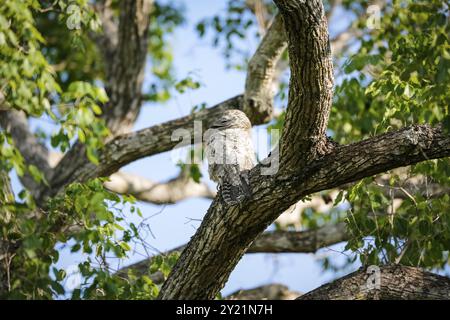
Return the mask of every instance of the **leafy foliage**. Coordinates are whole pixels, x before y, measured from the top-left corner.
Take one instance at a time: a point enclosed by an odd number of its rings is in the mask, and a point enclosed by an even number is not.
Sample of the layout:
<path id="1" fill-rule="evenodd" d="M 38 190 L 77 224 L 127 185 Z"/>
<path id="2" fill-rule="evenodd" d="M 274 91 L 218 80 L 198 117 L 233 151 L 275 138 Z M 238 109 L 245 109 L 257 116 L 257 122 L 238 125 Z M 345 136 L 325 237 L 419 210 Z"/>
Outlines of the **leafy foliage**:
<path id="1" fill-rule="evenodd" d="M 25 188 L 16 197 L 7 191 L 9 183 L 2 179 L 0 217 L 0 246 L 2 257 L 1 281 L 7 281 L 7 298 L 26 299 L 51 299 L 71 294 L 72 298 L 107 299 L 119 298 L 138 299 L 156 297 L 159 287 L 148 277 L 150 270 L 143 275 L 118 275 L 108 266 L 106 257 L 126 258 L 132 244 L 141 241 L 139 227 L 125 222 L 122 212 L 124 206 L 131 206 L 129 212 L 135 212 L 142 220 L 142 212 L 133 206 L 134 198 L 125 196 L 121 197 L 104 189 L 102 179 L 95 179 L 82 184 L 75 183 L 67 187 L 64 193 L 48 200 L 43 209 L 36 206 L 33 196 Z M 98 20 L 87 1 L 52 1 L 15 0 L 4 3 L 0 8 L 0 102 L 2 109 L 14 109 L 22 111 L 30 118 L 44 118 L 53 123 L 57 129 L 51 136 L 41 135 L 41 139 L 63 152 L 67 151 L 75 141 L 85 144 L 88 158 L 94 163 L 98 162 L 97 154 L 109 132 L 101 118 L 102 107 L 108 100 L 106 92 L 98 83 L 104 78 L 102 59 L 88 34 L 98 32 Z M 151 14 L 155 16 L 149 48 L 154 64 L 164 68 L 154 72 L 160 81 L 172 84 L 174 80 L 170 76 L 171 60 L 166 37 L 183 20 L 177 9 L 157 4 Z M 2 130 L 0 134 L 0 175 L 8 174 L 13 169 L 19 177 L 28 174 L 39 183 L 47 183 L 43 174 L 34 165 L 27 165 L 10 135 Z M 72 277 L 65 270 L 54 268 L 59 259 L 59 252 L 57 248 L 62 245 L 71 245 L 71 251 L 81 253 L 85 260 L 77 266 L 83 281 L 77 289 L 68 292 L 64 284 Z M 177 257 L 171 255 L 152 268 L 167 274 Z M 179 91 L 198 86 L 195 81 L 188 79 L 180 82 Z M 15 247 L 13 256 L 8 256 L 11 246 Z M 8 262 L 3 269 L 3 261 Z"/>
<path id="2" fill-rule="evenodd" d="M 449 55 L 449 4 L 442 1 L 393 1 L 391 5 L 384 8 L 379 27 L 371 30 L 364 29 L 368 34 L 362 36 L 358 52 L 350 58 L 344 66 L 345 77 L 337 89 L 329 124 L 334 138 L 341 143 L 347 143 L 369 137 L 374 134 L 416 123 L 442 124 L 448 130 L 450 80 Z M 359 253 L 362 264 L 397 263 L 441 269 L 448 264 L 449 239 L 448 218 L 448 196 L 432 189 L 431 184 L 438 184 L 444 191 L 449 185 L 449 159 L 443 159 L 425 162 L 403 170 L 395 170 L 389 173 L 388 184 L 382 176 L 367 179 L 348 190 L 345 198 L 351 206 L 347 218 L 349 228 L 355 236 L 347 245 L 348 250 Z M 402 200 L 394 205 L 394 194 L 402 194 Z M 414 187 L 412 191 L 406 191 L 406 186 Z M 359 21 L 360 26 L 364 28 L 364 21 Z"/>
<path id="3" fill-rule="evenodd" d="M 6 252 L 4 245 L 15 247 L 14 258 L 7 257 L 7 270 L 14 270 L 8 277 L 8 298 L 33 299 L 50 299 L 61 297 L 76 299 L 149 299 L 157 296 L 160 287 L 151 280 L 156 271 L 166 277 L 178 258 L 177 254 L 155 256 L 148 270 L 138 273 L 117 274 L 108 264 L 108 258 L 124 259 L 142 239 L 140 226 L 127 222 L 123 214 L 124 210 L 143 218 L 130 195 L 121 197 L 104 189 L 102 178 L 82 183 L 74 183 L 39 209 L 29 191 L 23 189 L 16 197 L 8 191 L 8 186 L 4 179 L 0 179 L 0 249 Z M 379 28 L 367 29 L 366 18 L 367 1 L 342 1 L 343 9 L 357 17 L 351 27 L 358 30 L 356 54 L 349 56 L 349 50 L 342 53 L 345 64 L 339 67 L 345 74 L 339 74 L 329 126 L 332 138 L 342 144 L 363 139 L 384 131 L 414 123 L 442 124 L 449 130 L 450 80 L 449 1 L 430 0 L 426 1 L 396 0 L 383 7 Z M 87 156 L 91 162 L 98 163 L 97 154 L 109 132 L 100 117 L 107 100 L 104 58 L 91 38 L 100 30 L 99 19 L 93 12 L 90 0 L 60 0 L 54 1 L 12 0 L 3 2 L 0 10 L 0 109 L 23 111 L 30 119 L 47 119 L 57 128 L 50 136 L 42 135 L 42 140 L 56 150 L 66 152 L 76 140 L 86 145 Z M 450 186 L 449 158 L 427 162 L 367 179 L 339 193 L 330 212 L 321 212 L 310 209 L 305 211 L 302 218 L 302 227 L 313 228 L 329 223 L 345 220 L 352 235 L 346 247 L 350 254 L 348 261 L 353 262 L 358 258 L 364 264 L 397 263 L 440 269 L 449 264 L 450 224 L 449 195 L 445 192 Z M 250 54 L 246 40 L 259 38 L 275 13 L 275 6 L 270 2 L 240 1 L 228 1 L 224 11 L 199 22 L 196 29 L 200 37 L 211 36 L 212 44 L 222 49 L 229 65 L 243 71 Z M 156 1 L 151 13 L 148 55 L 151 76 L 143 91 L 144 101 L 161 102 L 168 100 L 174 92 L 182 93 L 201 87 L 201 82 L 190 74 L 182 79 L 176 79 L 173 70 L 170 34 L 184 22 L 183 7 Z M 33 165 L 27 165 L 8 132 L 0 131 L 0 178 L 14 171 L 19 176 L 29 175 L 38 183 L 47 184 L 45 176 Z M 72 275 L 54 266 L 59 260 L 58 248 L 63 244 L 84 258 L 76 267 L 82 279 L 79 287 L 70 292 L 65 285 Z M 197 164 L 179 164 L 183 173 L 197 182 L 201 180 L 201 170 Z M 287 79 L 282 77 L 276 103 L 286 103 Z M 284 116 L 282 112 L 267 128 L 283 129 Z M 115 20 L 119 15 L 119 1 L 112 1 Z M 328 260 L 324 260 L 324 267 L 331 270 L 336 267 Z M 330 2 L 325 1 L 326 11 L 331 10 Z M 192 151 L 190 157 L 200 157 Z"/>

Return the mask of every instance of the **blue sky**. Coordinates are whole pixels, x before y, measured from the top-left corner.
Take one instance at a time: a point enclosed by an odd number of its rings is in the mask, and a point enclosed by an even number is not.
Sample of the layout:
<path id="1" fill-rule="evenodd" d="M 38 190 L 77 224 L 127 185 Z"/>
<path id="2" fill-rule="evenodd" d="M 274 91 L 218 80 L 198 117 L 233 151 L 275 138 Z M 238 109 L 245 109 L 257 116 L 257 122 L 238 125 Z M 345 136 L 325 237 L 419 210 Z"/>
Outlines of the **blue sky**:
<path id="1" fill-rule="evenodd" d="M 144 106 L 135 126 L 135 130 L 147 127 L 188 114 L 195 105 L 205 102 L 210 106 L 243 92 L 245 80 L 245 73 L 226 69 L 225 62 L 219 50 L 211 47 L 209 40 L 198 38 L 194 28 L 196 22 L 225 8 L 226 1 L 184 0 L 187 23 L 176 31 L 172 39 L 176 75 L 180 80 L 193 72 L 203 85 L 197 90 L 176 96 L 166 103 L 157 105 L 149 104 Z M 331 272 L 323 273 L 316 257 L 310 254 L 246 254 L 233 272 L 223 291 L 225 295 L 242 288 L 251 288 L 259 285 L 276 282 L 287 285 L 290 289 L 305 292 L 327 282 L 335 276 Z M 203 199 L 189 199 L 173 205 L 162 206 L 140 203 L 138 204 L 145 217 L 151 217 L 148 221 L 152 232 L 146 239 L 153 247 L 160 251 L 168 250 L 188 242 L 209 207 L 210 201 Z M 166 152 L 152 157 L 137 161 L 123 168 L 124 171 L 135 173 L 156 181 L 163 181 L 174 177 L 179 170 L 171 161 L 170 153 Z M 71 254 L 68 249 L 61 249 L 60 267 L 68 267 L 81 261 L 85 258 L 79 254 Z M 344 249 L 342 244 L 329 249 L 323 249 L 320 254 L 330 254 L 339 259 L 342 255 L 335 252 Z M 124 263 L 128 264 L 143 259 L 140 255 L 134 254 Z M 256 47 L 256 41 L 250 39 L 247 43 L 252 52 Z M 16 190 L 20 189 L 17 179 L 13 177 L 13 185 Z"/>

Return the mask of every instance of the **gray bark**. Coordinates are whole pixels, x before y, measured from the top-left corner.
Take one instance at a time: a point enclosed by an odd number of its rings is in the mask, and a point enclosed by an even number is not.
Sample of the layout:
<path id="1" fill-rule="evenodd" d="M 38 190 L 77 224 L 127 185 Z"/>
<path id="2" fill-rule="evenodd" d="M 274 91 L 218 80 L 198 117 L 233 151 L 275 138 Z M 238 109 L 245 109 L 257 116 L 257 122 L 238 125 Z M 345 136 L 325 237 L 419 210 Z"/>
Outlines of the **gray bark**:
<path id="1" fill-rule="evenodd" d="M 104 185 L 108 189 L 119 194 L 126 194 L 134 196 L 137 200 L 155 204 L 171 204 L 176 203 L 191 197 L 201 197 L 209 199 L 213 199 L 216 195 L 216 191 L 212 189 L 204 182 L 195 182 L 189 175 L 189 173 L 180 172 L 178 176 L 165 182 L 155 182 L 137 175 L 126 173 L 121 171 L 112 174 Z"/>
<path id="2" fill-rule="evenodd" d="M 246 113 L 253 124 L 259 124 L 268 122 L 273 117 L 273 83 L 276 72 L 276 66 L 287 46 L 287 41 L 284 30 L 283 22 L 281 17 L 278 13 L 275 17 L 265 36 L 262 40 L 256 52 L 248 64 L 247 76 L 246 79 L 243 110 Z"/>
<path id="3" fill-rule="evenodd" d="M 378 275 L 372 271 L 375 269 L 360 268 L 361 269 L 344 277 L 316 289 L 299 297 L 298 300 L 377 300 L 381 299 L 386 300 L 450 300 L 450 279 L 446 277 L 424 271 L 418 268 L 396 265 L 379 267 L 379 283 L 376 277 Z"/>
<path id="4" fill-rule="evenodd" d="M 330 148 L 326 135 L 328 120 L 332 101 L 333 87 L 333 69 L 327 21 L 321 0 L 317 0 L 304 2 L 300 1 L 277 0 L 276 3 L 283 17 L 288 43 L 291 76 L 289 86 L 288 107 L 286 113 L 280 149 L 281 159 L 281 169 L 286 170 L 303 166 L 308 162 L 328 152 Z"/>
<path id="5" fill-rule="evenodd" d="M 130 133 L 123 134 L 119 135 L 105 145 L 100 154 L 100 165 L 97 166 L 87 160 L 86 155 L 74 152 L 72 156 L 66 155 L 56 167 L 50 181 L 50 187 L 43 190 L 38 202 L 43 203 L 46 198 L 53 196 L 63 190 L 66 185 L 76 181 L 85 181 L 91 178 L 102 176 L 108 176 L 116 171 L 126 164 L 139 159 L 171 150 L 177 146 L 180 141 L 172 141 L 171 136 L 175 130 L 183 128 L 189 131 L 193 139 L 194 133 L 194 121 L 201 121 L 203 124 L 203 128 L 208 128 L 215 119 L 226 109 L 240 109 L 242 105 L 242 96 L 238 96 L 220 103 L 215 106 L 178 119 L 169 121 L 158 125 Z M 193 141 L 189 141 L 184 146 L 193 143 Z M 73 158 L 76 154 L 79 158 Z"/>
<path id="6" fill-rule="evenodd" d="M 251 289 L 239 290 L 224 298 L 227 300 L 293 300 L 301 294 L 298 292 L 292 291 L 286 286 L 279 284 L 268 284 Z"/>

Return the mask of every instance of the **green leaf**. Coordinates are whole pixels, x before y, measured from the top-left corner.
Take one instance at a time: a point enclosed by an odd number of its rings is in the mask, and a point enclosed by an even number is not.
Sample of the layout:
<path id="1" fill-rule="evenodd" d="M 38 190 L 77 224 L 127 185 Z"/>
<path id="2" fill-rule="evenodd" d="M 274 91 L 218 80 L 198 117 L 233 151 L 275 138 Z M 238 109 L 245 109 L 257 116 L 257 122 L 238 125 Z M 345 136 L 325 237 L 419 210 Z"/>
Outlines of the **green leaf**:
<path id="1" fill-rule="evenodd" d="M 202 176 L 199 166 L 195 164 L 191 164 L 190 167 L 190 175 L 192 178 L 196 183 L 200 183 L 200 180 Z"/>
<path id="2" fill-rule="evenodd" d="M 91 147 L 87 147 L 86 150 L 86 154 L 90 162 L 91 161 L 93 164 L 98 165 L 99 165 L 99 160 L 97 150 Z"/>
<path id="3" fill-rule="evenodd" d="M 77 252 L 81 249 L 81 245 L 78 243 L 77 243 L 73 245 L 71 249 L 71 252 Z"/>
<path id="4" fill-rule="evenodd" d="M 130 251 L 131 249 L 131 248 L 128 243 L 122 241 L 119 243 L 120 247 L 122 247 L 124 251 Z"/>
<path id="5" fill-rule="evenodd" d="M 341 190 L 338 194 L 335 200 L 333 205 L 336 206 L 341 203 L 342 200 L 344 195 L 344 191 Z"/>
<path id="6" fill-rule="evenodd" d="M 36 182 L 40 183 L 41 182 L 45 179 L 44 178 L 42 174 L 37 167 L 31 164 L 31 165 L 28 166 L 28 170 L 30 174 Z"/>

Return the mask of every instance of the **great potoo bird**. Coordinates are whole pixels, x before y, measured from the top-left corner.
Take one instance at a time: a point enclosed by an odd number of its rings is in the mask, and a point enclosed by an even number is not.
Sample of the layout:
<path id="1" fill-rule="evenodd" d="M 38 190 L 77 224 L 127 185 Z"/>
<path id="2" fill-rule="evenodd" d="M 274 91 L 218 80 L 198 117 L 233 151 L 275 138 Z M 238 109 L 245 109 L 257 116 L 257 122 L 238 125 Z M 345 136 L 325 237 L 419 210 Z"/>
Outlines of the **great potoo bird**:
<path id="1" fill-rule="evenodd" d="M 237 204 L 250 197 L 251 193 L 248 178 L 248 171 L 254 167 L 256 163 L 255 153 L 253 148 L 251 136 L 251 122 L 243 112 L 239 110 L 226 110 L 220 117 L 205 133 L 206 151 L 206 155 L 209 166 L 208 170 L 211 180 L 218 182 L 222 192 L 222 197 L 225 202 L 231 205 Z"/>

